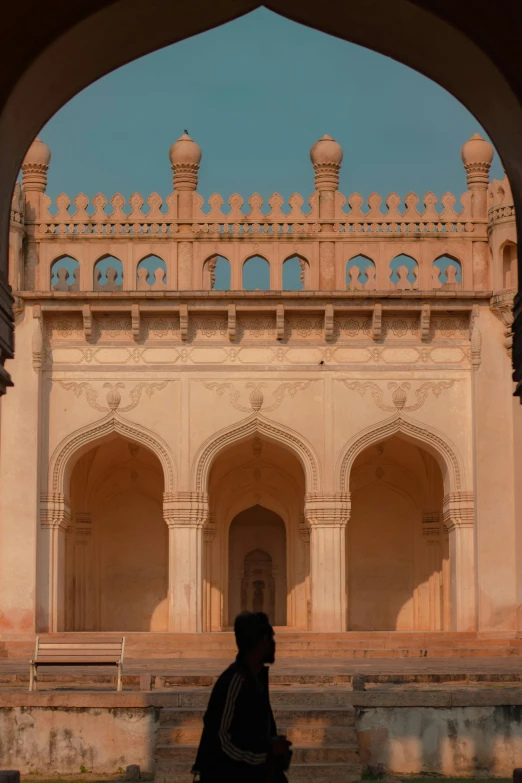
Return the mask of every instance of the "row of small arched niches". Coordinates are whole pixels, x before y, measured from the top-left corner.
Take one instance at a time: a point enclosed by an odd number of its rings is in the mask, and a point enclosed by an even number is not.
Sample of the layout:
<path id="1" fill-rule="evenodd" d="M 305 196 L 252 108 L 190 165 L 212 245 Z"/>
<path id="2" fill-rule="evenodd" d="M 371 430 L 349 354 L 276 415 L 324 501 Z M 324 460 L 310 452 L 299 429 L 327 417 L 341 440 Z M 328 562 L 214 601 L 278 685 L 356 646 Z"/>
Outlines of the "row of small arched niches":
<path id="1" fill-rule="evenodd" d="M 136 290 L 160 290 L 168 288 L 167 267 L 164 259 L 150 254 L 139 262 L 136 269 Z M 123 264 L 117 257 L 104 256 L 94 265 L 93 289 L 106 291 L 123 290 Z M 346 262 L 346 286 L 351 290 L 375 288 L 376 269 L 374 261 L 363 255 L 357 255 Z M 69 256 L 62 256 L 54 261 L 51 267 L 51 289 L 59 291 L 73 291 L 79 289 L 79 261 Z M 263 256 L 253 256 L 245 261 L 242 268 L 242 290 L 270 290 L 270 264 Z M 231 290 L 231 273 L 229 260 L 222 256 L 214 256 L 205 262 L 203 289 Z M 418 262 L 410 256 L 400 254 L 389 262 L 390 281 L 396 288 L 410 288 L 415 286 L 418 275 Z M 447 255 L 443 255 L 434 260 L 432 267 L 432 287 L 461 285 L 462 279 L 461 264 L 457 259 Z M 282 290 L 300 290 L 307 287 L 308 263 L 302 256 L 294 255 L 284 262 L 282 272 Z"/>

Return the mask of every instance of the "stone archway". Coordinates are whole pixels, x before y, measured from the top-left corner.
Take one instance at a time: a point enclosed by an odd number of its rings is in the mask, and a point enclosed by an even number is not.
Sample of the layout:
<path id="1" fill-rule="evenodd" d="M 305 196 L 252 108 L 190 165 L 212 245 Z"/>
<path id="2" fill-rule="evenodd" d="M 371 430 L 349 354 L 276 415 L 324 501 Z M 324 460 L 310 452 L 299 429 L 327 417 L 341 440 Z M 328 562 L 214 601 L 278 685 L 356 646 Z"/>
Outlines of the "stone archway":
<path id="1" fill-rule="evenodd" d="M 87 631 L 149 631 L 160 632 L 168 630 L 168 529 L 164 519 L 162 506 L 164 481 L 159 459 L 148 449 L 117 435 L 92 446 L 75 464 L 70 480 L 71 519 L 65 541 L 64 630 Z"/>
<path id="2" fill-rule="evenodd" d="M 448 533 L 443 523 L 443 482 L 441 470 L 435 459 L 419 445 L 394 436 L 368 447 L 357 456 L 350 475 L 351 513 L 346 536 L 346 563 L 348 607 L 347 630 L 360 631 L 440 631 L 450 629 Z"/>
<path id="3" fill-rule="evenodd" d="M 257 434 L 236 442 L 219 452 L 210 469 L 208 489 L 210 522 L 205 529 L 204 578 L 204 629 L 215 632 L 232 626 L 235 615 L 242 609 L 241 590 L 247 589 L 246 602 L 253 607 L 253 583 L 259 575 L 262 604 L 270 609 L 270 579 L 273 579 L 273 614 L 276 625 L 305 629 L 309 627 L 310 582 L 309 541 L 303 521 L 305 478 L 302 466 L 292 451 Z M 266 554 L 265 566 L 258 566 L 259 574 L 251 573 L 245 583 L 245 562 L 253 567 L 247 556 L 255 550 Z"/>
<path id="4" fill-rule="evenodd" d="M 0 392 L 11 381 L 2 366 L 13 350 L 10 319 L 11 303 L 7 282 L 7 243 L 11 193 L 22 158 L 31 141 L 47 119 L 89 83 L 130 60 L 228 21 L 257 7 L 258 3 L 247 0 L 230 0 L 219 5 L 203 2 L 202 6 L 180 6 L 167 0 L 153 0 L 147 7 L 147 14 L 154 17 L 156 25 L 143 25 L 143 8 L 138 0 L 126 0 L 125 4 L 99 0 L 85 9 L 64 4 L 54 10 L 61 20 L 39 18 L 39 24 L 28 28 L 21 17 L 9 25 L 12 33 L 5 51 L 4 81 L 0 97 L 0 167 L 4 173 L 0 194 L 0 235 L 5 238 L 0 250 L 0 314 L 5 327 L 0 330 Z M 318 5 L 312 1 L 276 0 L 269 8 L 296 21 L 367 47 L 405 63 L 442 85 L 473 112 L 491 136 L 499 151 L 511 183 L 520 231 L 522 218 L 522 171 L 519 141 L 522 131 L 522 84 L 518 76 L 519 67 L 510 36 L 521 27 L 516 12 L 506 8 L 492 20 L 489 7 L 484 3 L 471 15 L 457 4 L 443 8 L 433 0 L 423 0 L 418 2 L 377 0 L 371 3 L 350 3 L 340 6 L 332 0 Z M 520 380 L 522 354 L 519 349 L 517 321 L 515 325 L 514 361 L 517 366 L 516 381 Z M 77 52 L 100 52 L 100 57 L 77 57 Z M 30 3 L 23 11 L 30 16 L 37 7 Z M 61 66 L 73 58 L 76 68 L 66 69 Z M 495 101 L 483 100 L 486 94 L 495 95 Z M 485 25 L 490 37 L 484 38 Z"/>

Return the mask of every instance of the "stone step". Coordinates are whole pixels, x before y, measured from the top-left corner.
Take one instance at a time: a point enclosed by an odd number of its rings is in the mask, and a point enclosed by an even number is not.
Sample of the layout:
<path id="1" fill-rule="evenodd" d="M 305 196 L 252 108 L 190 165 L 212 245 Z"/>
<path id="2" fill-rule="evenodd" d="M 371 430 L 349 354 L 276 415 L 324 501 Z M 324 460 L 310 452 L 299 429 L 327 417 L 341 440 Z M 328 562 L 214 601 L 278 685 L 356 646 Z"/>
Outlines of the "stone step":
<path id="1" fill-rule="evenodd" d="M 309 747 L 300 747 L 296 745 L 292 746 L 293 756 L 292 761 L 296 764 L 323 764 L 340 763 L 357 765 L 359 761 L 359 752 L 357 747 L 340 745 Z M 158 764 L 171 763 L 186 764 L 190 767 L 194 762 L 197 750 L 197 743 L 188 745 L 156 744 L 155 758 Z"/>
<path id="2" fill-rule="evenodd" d="M 297 747 L 303 746 L 315 749 L 319 747 L 337 746 L 341 745 L 346 746 L 354 741 L 354 728 L 345 726 L 288 726 L 278 723 L 278 731 L 283 734 Z M 158 729 L 157 738 L 158 748 L 174 747 L 190 745 L 198 745 L 201 737 L 202 726 L 163 726 Z"/>
<path id="3" fill-rule="evenodd" d="M 280 726 L 292 727 L 296 726 L 309 727 L 325 727 L 332 726 L 353 728 L 355 724 L 355 710 L 351 708 L 313 707 L 309 709 L 307 704 L 305 709 L 298 710 L 291 706 L 278 706 L 274 711 L 276 723 Z M 162 708 L 160 715 L 160 727 L 188 727 L 193 726 L 202 727 L 203 721 L 204 709 L 192 708 Z M 319 691 L 318 698 L 323 696 Z"/>
<path id="4" fill-rule="evenodd" d="M 273 708 L 277 711 L 282 707 L 303 709 L 311 707 L 312 709 L 327 708 L 338 708 L 353 711 L 352 703 L 353 693 L 350 689 L 329 687 L 319 688 L 294 688 L 290 687 L 281 689 L 270 688 L 270 700 Z M 193 708 L 206 709 L 210 694 L 210 689 L 194 688 L 195 689 L 180 690 L 178 694 L 178 703 L 180 708 Z M 164 713 L 171 712 L 167 708 Z"/>
<path id="5" fill-rule="evenodd" d="M 288 774 L 289 783 L 354 783 L 361 779 L 361 769 L 359 763 L 309 763 L 301 764 L 293 761 L 292 765 Z M 155 783 L 192 783 L 193 777 L 190 772 L 190 763 L 162 762 L 157 765 L 155 773 Z"/>

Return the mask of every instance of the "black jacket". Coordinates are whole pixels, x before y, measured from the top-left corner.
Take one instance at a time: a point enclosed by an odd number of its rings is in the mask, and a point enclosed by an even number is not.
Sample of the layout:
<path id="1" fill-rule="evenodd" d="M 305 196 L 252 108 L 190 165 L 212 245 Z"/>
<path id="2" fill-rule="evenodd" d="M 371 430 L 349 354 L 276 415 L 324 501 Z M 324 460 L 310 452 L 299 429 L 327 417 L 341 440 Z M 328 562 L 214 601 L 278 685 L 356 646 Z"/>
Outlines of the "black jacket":
<path id="1" fill-rule="evenodd" d="M 270 739 L 278 734 L 269 700 L 268 668 L 264 666 L 259 675 L 254 676 L 239 655 L 235 662 L 221 675 L 213 688 L 204 718 L 204 727 L 193 771 L 200 774 L 201 783 L 262 783 L 266 780 L 268 755 Z"/>

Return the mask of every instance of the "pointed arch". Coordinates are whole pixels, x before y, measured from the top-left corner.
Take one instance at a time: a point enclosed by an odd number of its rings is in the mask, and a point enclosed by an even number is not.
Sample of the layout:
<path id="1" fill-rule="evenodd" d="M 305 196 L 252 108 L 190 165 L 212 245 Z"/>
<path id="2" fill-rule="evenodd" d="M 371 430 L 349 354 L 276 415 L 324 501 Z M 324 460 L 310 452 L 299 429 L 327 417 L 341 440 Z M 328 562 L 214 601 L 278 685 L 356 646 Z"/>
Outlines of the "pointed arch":
<path id="1" fill-rule="evenodd" d="M 231 290 L 231 266 L 228 258 L 215 252 L 204 260 L 202 268 L 202 290 Z"/>
<path id="2" fill-rule="evenodd" d="M 211 467 L 220 451 L 236 442 L 243 440 L 256 434 L 262 435 L 268 439 L 277 443 L 295 454 L 299 460 L 304 470 L 307 492 L 317 492 L 321 484 L 320 469 L 320 463 L 314 449 L 303 437 L 290 428 L 268 420 L 258 414 L 254 413 L 247 418 L 212 435 L 201 445 L 193 460 L 191 483 L 195 492 L 206 492 Z"/>
<path id="3" fill-rule="evenodd" d="M 283 290 L 302 290 L 310 287 L 310 266 L 308 261 L 304 256 L 297 252 L 293 252 L 284 258 L 282 266 L 282 284 Z"/>
<path id="4" fill-rule="evenodd" d="M 246 257 L 241 264 L 241 286 L 243 290 L 270 290 L 270 282 L 271 266 L 269 261 L 265 256 L 255 253 Z"/>
<path id="5" fill-rule="evenodd" d="M 165 289 L 167 285 L 167 265 L 163 258 L 153 253 L 149 253 L 140 259 L 136 266 L 136 281 L 138 290 Z"/>
<path id="6" fill-rule="evenodd" d="M 53 259 L 50 265 L 50 285 L 53 290 L 72 291 L 79 290 L 80 284 L 79 274 L 80 270 L 80 265 L 79 260 L 70 254 L 64 253 Z"/>
<path id="7" fill-rule="evenodd" d="M 445 494 L 452 492 L 459 492 L 465 489 L 465 472 L 462 458 L 456 446 L 444 435 L 434 428 L 410 419 L 403 414 L 397 413 L 388 419 L 375 425 L 369 427 L 352 438 L 344 448 L 338 460 L 338 469 L 337 473 L 341 492 L 348 492 L 351 470 L 356 457 L 364 450 L 370 446 L 397 434 L 415 442 L 434 456 L 441 468 L 444 482 Z"/>
<path id="8" fill-rule="evenodd" d="M 111 412 L 101 420 L 93 422 L 74 432 L 62 440 L 53 453 L 49 464 L 48 481 L 48 493 L 54 495 L 59 494 L 66 494 L 66 485 L 71 469 L 81 455 L 98 441 L 114 433 L 118 434 L 147 448 L 157 456 L 162 466 L 164 475 L 164 493 L 174 492 L 177 481 L 174 459 L 169 446 L 157 435 L 141 425 L 127 421 L 115 412 Z"/>

